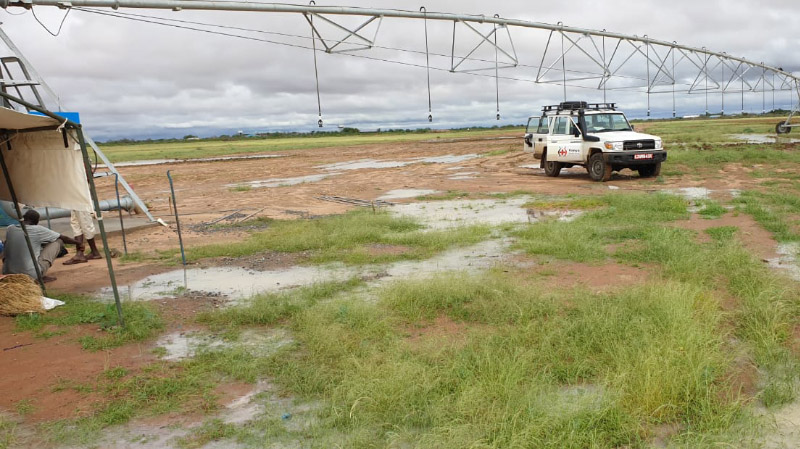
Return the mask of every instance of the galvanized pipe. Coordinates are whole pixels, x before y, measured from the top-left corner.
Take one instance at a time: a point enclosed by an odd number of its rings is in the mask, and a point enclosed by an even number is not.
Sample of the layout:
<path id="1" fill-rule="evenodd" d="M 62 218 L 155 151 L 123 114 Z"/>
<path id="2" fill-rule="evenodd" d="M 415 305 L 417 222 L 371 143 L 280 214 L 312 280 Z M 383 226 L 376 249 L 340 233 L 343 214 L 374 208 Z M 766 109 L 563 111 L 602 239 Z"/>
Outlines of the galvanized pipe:
<path id="1" fill-rule="evenodd" d="M 0 0 L 0 8 L 17 7 L 28 9 L 34 6 L 53 6 L 63 9 L 74 7 L 103 8 L 164 9 L 176 11 L 187 10 L 235 11 L 246 12 L 289 13 L 388 17 L 493 24 L 614 38 L 640 42 L 649 45 L 658 45 L 712 56 L 742 63 L 776 72 L 794 80 L 800 80 L 800 78 L 779 68 L 722 53 L 694 47 L 679 45 L 673 42 L 604 31 L 514 19 L 460 14 L 349 7 L 315 6 L 230 1 L 184 0 L 24 0 L 20 1 Z"/>
<path id="2" fill-rule="evenodd" d="M 134 206 L 134 202 L 131 198 L 126 196 L 117 201 L 116 199 L 104 200 L 99 202 L 100 210 L 105 211 L 110 211 L 118 209 L 123 209 L 127 211 L 133 210 Z M 42 216 L 49 214 L 49 219 L 54 219 L 70 217 L 71 211 L 67 209 L 57 208 L 33 208 L 27 207 L 22 210 L 23 215 L 26 210 L 33 209 L 37 211 Z M 14 219 L 20 219 L 14 207 L 12 202 L 4 201 L 0 201 L 0 208 L 10 217 Z"/>

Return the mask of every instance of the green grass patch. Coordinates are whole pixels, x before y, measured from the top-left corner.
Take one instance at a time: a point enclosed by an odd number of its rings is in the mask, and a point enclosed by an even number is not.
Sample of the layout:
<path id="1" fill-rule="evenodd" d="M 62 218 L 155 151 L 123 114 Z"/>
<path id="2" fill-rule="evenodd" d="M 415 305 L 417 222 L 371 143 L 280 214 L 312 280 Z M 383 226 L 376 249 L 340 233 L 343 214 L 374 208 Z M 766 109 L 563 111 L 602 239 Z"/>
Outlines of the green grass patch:
<path id="1" fill-rule="evenodd" d="M 735 237 L 739 231 L 739 228 L 735 226 L 721 226 L 717 227 L 711 227 L 706 229 L 705 232 L 713 239 L 719 242 L 723 243 L 729 241 Z"/>
<path id="2" fill-rule="evenodd" d="M 734 204 L 738 205 L 741 210 L 751 215 L 763 227 L 774 234 L 777 240 L 783 242 L 800 241 L 800 222 L 796 217 L 800 217 L 800 198 L 793 192 L 775 187 L 765 192 L 755 191 L 744 191 L 738 198 L 734 199 Z"/>
<path id="3" fill-rule="evenodd" d="M 17 423 L 8 418 L 4 416 L 0 415 L 0 449 L 6 449 L 14 445 L 17 440 L 16 436 L 17 428 Z"/>
<path id="4" fill-rule="evenodd" d="M 230 307 L 217 311 L 201 313 L 198 317 L 198 321 L 208 325 L 215 329 L 243 326 L 270 325 L 292 318 L 303 310 L 316 304 L 321 300 L 326 299 L 340 293 L 349 291 L 363 284 L 361 280 L 354 278 L 343 282 L 330 282 L 318 283 L 282 292 L 258 295 L 249 300 L 246 305 Z"/>
<path id="5" fill-rule="evenodd" d="M 571 222 L 566 222 L 553 219 L 545 219 L 513 233 L 518 239 L 515 246 L 530 254 L 543 255 L 583 262 L 604 260 L 609 256 L 605 248 L 609 244 L 618 243 L 639 238 L 645 230 L 659 223 L 688 218 L 687 201 L 676 196 L 665 194 L 620 194 L 616 195 L 606 195 L 586 201 L 590 204 L 605 204 L 605 207 L 595 210 L 589 210 Z M 571 199 L 550 201 L 570 203 Z"/>
<path id="6" fill-rule="evenodd" d="M 445 201 L 450 200 L 465 199 L 471 197 L 472 193 L 464 191 L 456 190 L 449 190 L 445 192 L 426 195 L 416 197 L 416 200 L 421 201 Z"/>
<path id="7" fill-rule="evenodd" d="M 642 447 L 654 426 L 672 422 L 687 424 L 691 431 L 729 426 L 738 404 L 724 378 L 729 361 L 718 303 L 704 290 L 688 284 L 670 281 L 632 288 L 614 295 L 595 295 L 579 290 L 558 293 L 534 288 L 522 277 L 496 270 L 481 275 L 454 273 L 418 280 L 397 281 L 380 291 L 378 305 L 344 298 L 303 308 L 290 322 L 302 350 L 284 352 L 270 365 L 271 373 L 286 390 L 305 398 L 331 401 L 323 410 L 315 434 L 331 438 L 344 447 L 383 447 L 396 443 L 416 447 Z M 419 327 L 432 330 L 427 339 L 409 339 L 407 332 Z M 454 328 L 435 329 L 440 316 L 446 316 Z"/>
<path id="8" fill-rule="evenodd" d="M 425 258 L 451 247 L 477 243 L 489 237 L 491 231 L 488 226 L 472 226 L 443 231 L 426 231 L 415 220 L 396 217 L 387 212 L 374 213 L 370 211 L 357 210 L 346 214 L 307 220 L 274 220 L 266 230 L 254 233 L 250 237 L 238 242 L 219 244 L 190 248 L 186 250 L 187 260 L 192 261 L 213 257 L 243 257 L 265 251 L 292 253 L 306 252 L 312 263 L 339 262 L 350 264 L 366 264 Z M 173 259 L 179 254 L 175 250 L 163 253 L 162 257 Z M 392 247 L 393 251 L 383 251 L 387 246 Z"/>
<path id="9" fill-rule="evenodd" d="M 524 204 L 523 207 L 532 209 L 557 210 L 583 210 L 594 209 L 604 207 L 609 205 L 608 196 L 586 196 L 569 195 L 562 197 L 540 198 Z"/>
<path id="10" fill-rule="evenodd" d="M 252 190 L 252 186 L 248 185 L 240 185 L 233 187 L 229 188 L 229 191 L 234 192 L 248 192 Z"/>
<path id="11" fill-rule="evenodd" d="M 192 449 L 200 448 L 213 441 L 217 441 L 222 439 L 229 438 L 237 434 L 237 427 L 231 423 L 226 423 L 219 419 L 213 419 L 203 423 L 200 427 L 193 429 L 189 435 L 178 439 L 177 442 L 179 448 Z"/>
<path id="12" fill-rule="evenodd" d="M 91 351 L 102 350 L 123 345 L 130 342 L 144 340 L 153 336 L 158 331 L 163 328 L 163 323 L 159 315 L 152 306 L 144 302 L 123 302 L 122 309 L 126 324 L 123 328 L 117 325 L 117 312 L 114 304 L 103 303 L 84 296 L 64 294 L 54 296 L 67 304 L 45 314 L 33 314 L 17 316 L 15 320 L 17 330 L 41 333 L 45 326 L 65 327 L 88 324 L 99 325 L 106 333 L 100 337 L 90 336 L 81 337 L 80 342 L 84 348 Z M 59 329 L 54 331 L 43 331 L 52 334 L 56 334 L 64 329 Z"/>
<path id="13" fill-rule="evenodd" d="M 727 212 L 726 208 L 716 201 L 709 199 L 703 199 L 695 202 L 698 207 L 700 208 L 698 212 L 699 215 L 706 219 L 715 219 L 719 218 Z"/>

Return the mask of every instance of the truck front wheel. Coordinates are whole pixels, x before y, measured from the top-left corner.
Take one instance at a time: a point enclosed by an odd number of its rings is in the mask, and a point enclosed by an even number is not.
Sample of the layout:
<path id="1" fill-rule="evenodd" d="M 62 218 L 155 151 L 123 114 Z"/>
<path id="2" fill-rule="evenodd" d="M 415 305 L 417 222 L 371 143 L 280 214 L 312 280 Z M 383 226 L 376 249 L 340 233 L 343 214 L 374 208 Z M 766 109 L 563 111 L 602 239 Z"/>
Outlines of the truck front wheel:
<path id="1" fill-rule="evenodd" d="M 562 164 L 559 162 L 551 161 L 547 160 L 545 155 L 544 165 L 544 169 L 546 176 L 551 177 L 558 177 L 562 168 Z"/>
<path id="2" fill-rule="evenodd" d="M 604 161 L 603 154 L 598 152 L 592 155 L 589 160 L 589 165 L 588 169 L 591 179 L 598 182 L 606 181 L 610 179 L 612 171 L 612 166 Z"/>

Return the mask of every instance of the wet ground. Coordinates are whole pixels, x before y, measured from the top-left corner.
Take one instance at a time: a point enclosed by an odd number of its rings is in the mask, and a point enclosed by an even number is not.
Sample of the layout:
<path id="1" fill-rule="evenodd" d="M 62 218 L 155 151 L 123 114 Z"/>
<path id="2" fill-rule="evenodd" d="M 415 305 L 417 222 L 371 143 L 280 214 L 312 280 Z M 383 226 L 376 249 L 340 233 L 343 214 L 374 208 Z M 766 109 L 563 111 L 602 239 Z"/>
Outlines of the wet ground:
<path id="1" fill-rule="evenodd" d="M 209 224 L 234 213 L 241 217 L 305 219 L 354 209 L 354 205 L 320 200 L 325 195 L 368 201 L 381 200 L 398 203 L 387 209 L 393 214 L 413 217 L 435 230 L 468 225 L 523 224 L 542 219 L 573 220 L 580 212 L 531 210 L 525 206 L 534 196 L 520 195 L 507 198 L 466 198 L 438 201 L 418 198 L 455 191 L 479 195 L 525 190 L 533 195 L 605 194 L 611 191 L 663 191 L 695 201 L 735 197 L 742 190 L 756 187 L 760 181 L 738 166 L 724 167 L 725 176 L 712 176 L 702 179 L 670 175 L 657 185 L 626 171 L 601 184 L 592 182 L 582 167 L 564 170 L 558 179 L 546 178 L 535 160 L 520 151 L 522 139 L 439 142 L 293 151 L 275 155 L 214 158 L 198 161 L 147 161 L 118 167 L 155 214 L 169 221 L 171 210 L 166 177 L 159 169 L 174 171 L 186 246 L 243 239 L 248 229 L 208 232 Z M 1 407 L 9 411 L 25 395 L 42 397 L 53 413 L 35 418 L 43 420 L 68 417 L 79 397 L 49 393 L 53 378 L 73 370 L 89 380 L 111 363 L 135 369 L 158 358 L 151 352 L 158 347 L 161 359 L 175 361 L 233 344 L 222 336 L 196 327 L 191 318 L 199 311 L 240 302 L 255 294 L 276 292 L 322 281 L 360 277 L 368 281 L 358 293 L 370 301 L 372 291 L 389 281 L 453 270 L 482 270 L 499 264 L 522 263 L 509 249 L 510 240 L 498 237 L 472 246 L 452 249 L 426 260 L 357 267 L 339 265 L 307 266 L 290 257 L 255 256 L 266 260 L 216 260 L 212 265 L 191 266 L 186 270 L 145 263 L 116 264 L 121 294 L 125 300 L 152 301 L 171 317 L 165 333 L 153 341 L 103 354 L 87 354 L 76 345 L 77 334 L 39 341 L 29 335 L 15 334 L 11 320 L 0 321 L 0 336 L 13 343 L 31 346 L 2 353 L 8 382 L 21 375 L 27 381 L 25 390 L 8 395 Z M 313 419 L 316 404 L 297 404 L 290 398 L 278 397 L 266 381 L 230 392 L 217 415 L 177 421 L 135 422 L 107 431 L 99 447 L 166 448 L 207 417 L 240 424 L 266 413 L 281 417 L 286 426 L 301 426 Z M 800 280 L 796 245 L 779 245 L 747 215 L 727 216 L 713 222 L 696 216 L 681 225 L 699 231 L 711 226 L 733 225 L 742 229 L 743 243 L 774 269 Z M 628 267 L 610 263 L 599 267 L 569 263 L 559 267 L 567 282 L 600 291 L 623 282 L 645 282 L 650 274 L 645 267 Z M 48 286 L 55 291 L 100 293 L 106 300 L 110 299 L 104 260 L 76 266 L 55 265 L 52 271 L 59 279 Z M 150 253 L 155 250 L 178 247 L 175 230 L 159 227 L 136 231 L 128 237 L 129 250 Z M 253 354 L 267 355 L 293 342 L 290 332 L 277 329 L 268 333 L 244 332 L 237 341 Z M 51 353 L 56 355 L 37 371 L 36 360 Z M 113 183 L 100 184 L 101 195 L 113 193 Z M 233 448 L 237 443 L 230 441 L 204 447 Z M 0 382 L 0 391 L 11 391 L 13 384 Z M 796 411 L 789 410 L 787 423 L 796 418 Z M 113 237 L 111 246 L 122 247 L 118 237 Z M 790 426 L 781 428 L 789 435 L 796 435 Z M 540 269 L 528 259 L 530 270 Z"/>

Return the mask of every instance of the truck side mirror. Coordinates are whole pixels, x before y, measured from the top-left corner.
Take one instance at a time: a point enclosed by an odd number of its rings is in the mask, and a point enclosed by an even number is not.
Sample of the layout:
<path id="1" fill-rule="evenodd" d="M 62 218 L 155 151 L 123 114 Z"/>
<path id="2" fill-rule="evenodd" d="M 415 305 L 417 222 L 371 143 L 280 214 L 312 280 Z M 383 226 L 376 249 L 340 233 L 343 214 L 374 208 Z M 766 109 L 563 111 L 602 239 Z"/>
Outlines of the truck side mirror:
<path id="1" fill-rule="evenodd" d="M 580 131 L 577 127 L 574 129 L 574 133 L 573 134 L 575 138 L 580 137 Z"/>
<path id="2" fill-rule="evenodd" d="M 631 127 L 632 132 L 634 129 L 635 131 L 635 126 L 633 124 L 630 125 Z"/>

